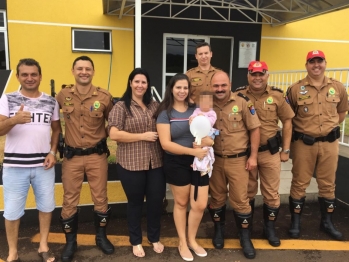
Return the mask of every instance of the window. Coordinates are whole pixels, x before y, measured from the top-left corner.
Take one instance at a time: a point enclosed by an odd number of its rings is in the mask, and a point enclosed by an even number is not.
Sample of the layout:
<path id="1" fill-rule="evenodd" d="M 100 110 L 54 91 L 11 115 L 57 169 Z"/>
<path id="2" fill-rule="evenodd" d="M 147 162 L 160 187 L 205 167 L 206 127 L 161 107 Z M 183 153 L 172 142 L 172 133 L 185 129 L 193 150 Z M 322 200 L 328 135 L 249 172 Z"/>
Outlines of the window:
<path id="1" fill-rule="evenodd" d="M 73 29 L 72 32 L 72 50 L 75 51 L 99 52 L 112 52 L 111 43 L 111 32 L 109 31 L 93 30 L 89 30 Z"/>
<path id="2" fill-rule="evenodd" d="M 0 11 L 0 70 L 4 70 L 9 69 L 9 65 L 8 48 L 7 30 L 6 17 L 6 12 L 4 11 Z"/>

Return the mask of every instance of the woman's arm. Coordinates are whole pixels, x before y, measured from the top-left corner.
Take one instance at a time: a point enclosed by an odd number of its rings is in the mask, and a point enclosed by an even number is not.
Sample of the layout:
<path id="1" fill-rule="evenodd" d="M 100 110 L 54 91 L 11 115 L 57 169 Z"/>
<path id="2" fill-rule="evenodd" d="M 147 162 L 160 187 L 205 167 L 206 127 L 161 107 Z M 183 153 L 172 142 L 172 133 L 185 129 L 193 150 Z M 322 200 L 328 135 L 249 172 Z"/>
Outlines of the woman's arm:
<path id="1" fill-rule="evenodd" d="M 125 131 L 120 130 L 114 126 L 113 125 L 110 129 L 109 134 L 110 138 L 115 141 L 120 142 L 125 142 L 125 143 L 141 141 L 147 141 L 154 142 L 158 139 L 158 135 L 157 132 L 134 133 L 130 133 Z"/>
<path id="2" fill-rule="evenodd" d="M 158 123 L 157 126 L 157 130 L 158 132 L 161 145 L 164 150 L 174 154 L 181 155 L 190 155 L 198 157 L 200 159 L 206 156 L 207 152 L 207 150 L 206 149 L 196 148 L 191 148 L 185 147 L 171 141 L 170 126 L 170 124 Z"/>

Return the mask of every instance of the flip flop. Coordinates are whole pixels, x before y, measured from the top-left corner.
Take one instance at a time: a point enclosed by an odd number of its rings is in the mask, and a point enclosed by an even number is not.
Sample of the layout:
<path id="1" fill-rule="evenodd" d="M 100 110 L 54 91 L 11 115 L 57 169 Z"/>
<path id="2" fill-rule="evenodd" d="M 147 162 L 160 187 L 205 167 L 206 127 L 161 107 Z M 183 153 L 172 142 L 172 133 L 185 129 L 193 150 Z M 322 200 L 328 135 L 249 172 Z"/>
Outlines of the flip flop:
<path id="1" fill-rule="evenodd" d="M 143 248 L 141 244 L 139 244 L 134 246 L 133 247 L 133 254 L 137 257 L 144 257 L 145 255 L 144 249 Z M 137 255 L 134 250 L 136 247 L 140 253 L 141 251 L 141 255 Z"/>
<path id="2" fill-rule="evenodd" d="M 52 259 L 52 258 L 54 259 L 53 262 L 57 261 L 56 260 L 56 258 L 49 248 L 49 250 L 45 252 L 38 252 L 38 256 L 41 257 L 42 261 L 43 262 L 47 262 L 48 259 Z"/>
<path id="3" fill-rule="evenodd" d="M 159 241 L 157 242 L 152 242 L 154 243 L 149 242 L 149 245 L 150 243 L 153 247 L 153 249 L 155 252 L 160 254 L 161 253 L 164 251 L 164 245 Z"/>

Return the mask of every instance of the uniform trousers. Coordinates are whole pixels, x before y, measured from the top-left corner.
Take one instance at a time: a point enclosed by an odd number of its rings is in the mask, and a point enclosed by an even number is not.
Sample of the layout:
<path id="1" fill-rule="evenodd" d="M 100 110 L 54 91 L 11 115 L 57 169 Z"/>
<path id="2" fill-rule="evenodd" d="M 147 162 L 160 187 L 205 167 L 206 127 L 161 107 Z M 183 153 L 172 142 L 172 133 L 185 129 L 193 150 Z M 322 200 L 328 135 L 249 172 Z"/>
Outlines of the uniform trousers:
<path id="1" fill-rule="evenodd" d="M 61 216 L 64 219 L 71 217 L 77 212 L 77 206 L 79 202 L 81 189 L 85 173 L 89 184 L 92 200 L 94 203 L 94 210 L 100 212 L 105 212 L 108 208 L 107 185 L 108 166 L 106 154 L 99 155 L 97 154 L 90 154 L 92 155 L 80 156 L 75 156 L 70 159 L 64 158 L 62 166 L 62 181 L 64 190 L 62 212 Z"/>
<path id="2" fill-rule="evenodd" d="M 147 236 L 150 243 L 159 242 L 160 235 L 161 219 L 163 200 L 165 195 L 166 186 L 164 173 L 162 167 L 147 170 L 137 171 L 130 171 L 125 169 L 119 164 L 117 164 L 117 172 L 128 200 L 127 209 L 127 219 L 131 245 L 137 245 L 142 243 L 142 232 L 141 227 L 142 209 L 144 202 L 144 196 L 146 200 L 147 230 Z"/>
<path id="3" fill-rule="evenodd" d="M 260 187 L 263 198 L 264 203 L 270 207 L 274 208 L 278 208 L 280 205 L 280 197 L 278 192 L 280 183 L 280 173 L 281 169 L 280 154 L 278 153 L 272 155 L 269 150 L 258 153 L 257 162 L 257 168 L 249 172 L 248 196 L 251 201 L 257 193 L 258 189 L 258 177 L 260 180 Z"/>
<path id="4" fill-rule="evenodd" d="M 211 198 L 210 207 L 213 209 L 217 209 L 225 205 L 227 197 L 229 191 L 229 201 L 234 210 L 239 213 L 246 214 L 251 212 L 251 208 L 249 204 L 249 200 L 247 195 L 249 176 L 249 172 L 245 168 L 247 156 L 236 158 L 224 158 L 217 156 L 215 162 L 213 166 L 213 171 L 209 183 Z M 229 188 L 226 186 L 229 185 Z"/>
<path id="5" fill-rule="evenodd" d="M 293 165 L 292 172 L 293 177 L 292 180 L 290 194 L 293 199 L 300 199 L 305 196 L 306 189 L 309 185 L 315 170 L 319 193 L 319 197 L 330 199 L 335 199 L 335 182 L 337 165 L 338 161 L 339 145 L 338 139 L 332 143 L 326 142 L 315 142 L 312 146 L 304 144 L 302 140 L 298 140 L 291 143 L 291 148 Z"/>

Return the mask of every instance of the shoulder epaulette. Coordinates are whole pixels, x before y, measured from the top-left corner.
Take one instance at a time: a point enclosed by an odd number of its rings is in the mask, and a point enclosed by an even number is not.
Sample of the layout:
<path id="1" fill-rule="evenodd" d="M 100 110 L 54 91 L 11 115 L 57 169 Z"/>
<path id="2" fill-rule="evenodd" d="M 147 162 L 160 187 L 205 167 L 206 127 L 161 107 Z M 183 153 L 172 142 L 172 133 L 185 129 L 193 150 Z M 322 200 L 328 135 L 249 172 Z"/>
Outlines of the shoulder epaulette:
<path id="1" fill-rule="evenodd" d="M 335 82 L 341 82 L 339 81 L 338 80 L 331 77 L 332 78 L 328 78 L 331 80 Z"/>
<path id="2" fill-rule="evenodd" d="M 240 86 L 242 87 L 238 87 L 234 92 L 237 92 L 241 90 L 244 90 L 248 87 L 246 86 Z"/>
<path id="3" fill-rule="evenodd" d="M 75 85 L 73 84 L 63 84 L 62 87 L 62 89 L 69 88 L 71 88 Z"/>
<path id="4" fill-rule="evenodd" d="M 283 93 L 285 92 L 281 89 L 277 87 L 273 86 L 272 85 L 271 89 L 276 91 L 280 91 L 279 92 Z"/>
<path id="5" fill-rule="evenodd" d="M 251 100 L 245 95 L 239 92 L 237 95 L 243 98 L 247 101 Z"/>
<path id="6" fill-rule="evenodd" d="M 188 70 L 187 69 L 187 73 L 192 71 L 196 69 L 196 67 L 192 68 Z"/>
<path id="7" fill-rule="evenodd" d="M 98 87 L 97 86 L 96 90 L 103 93 L 108 95 L 109 97 L 110 95 L 110 94 L 108 90 Z"/>

